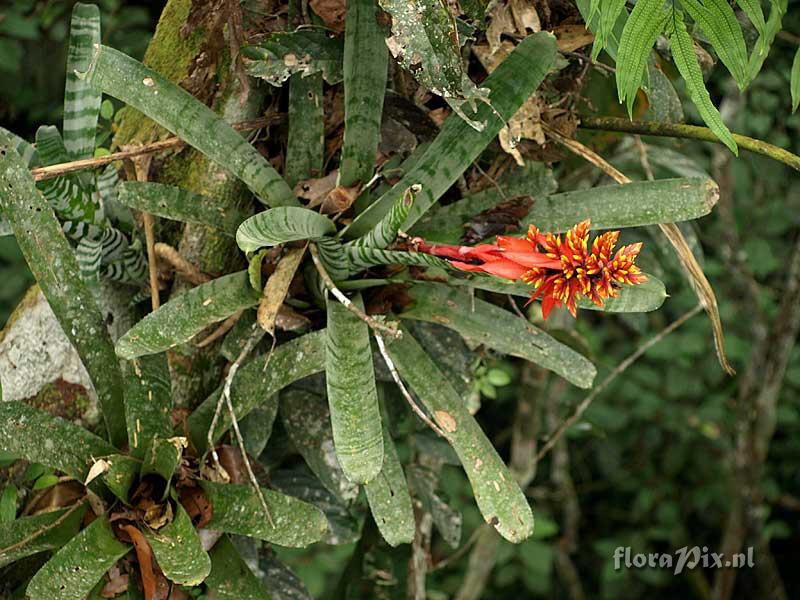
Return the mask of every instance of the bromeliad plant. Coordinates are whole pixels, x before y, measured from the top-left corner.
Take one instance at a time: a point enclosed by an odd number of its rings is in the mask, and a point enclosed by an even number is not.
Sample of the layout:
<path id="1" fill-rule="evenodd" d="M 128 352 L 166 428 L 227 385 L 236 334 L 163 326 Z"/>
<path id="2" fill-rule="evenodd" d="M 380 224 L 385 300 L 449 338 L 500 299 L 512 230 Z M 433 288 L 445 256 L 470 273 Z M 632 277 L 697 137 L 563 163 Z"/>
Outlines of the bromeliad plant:
<path id="1" fill-rule="evenodd" d="M 128 181 L 118 185 L 119 204 L 182 222 L 203 224 L 235 238 L 251 268 L 221 276 L 175 297 L 143 318 L 113 345 L 81 266 L 82 247 L 99 242 L 94 228 L 83 228 L 76 253 L 64 234 L 62 202 L 37 187 L 28 170 L 33 148 L 0 131 L 0 207 L 58 320 L 89 371 L 102 408 L 106 436 L 97 435 L 20 402 L 0 402 L 0 449 L 61 471 L 81 491 L 66 507 L 0 524 L 0 565 L 55 551 L 26 585 L 30 599 L 74 598 L 99 593 L 104 573 L 133 551 L 146 598 L 156 597 L 163 582 L 204 586 L 219 598 L 268 597 L 226 534 L 247 536 L 282 546 L 351 542 L 358 536 L 359 518 L 373 519 L 381 536 L 391 546 L 413 542 L 416 524 L 412 496 L 424 507 L 437 506 L 435 524 L 448 541 L 457 544 L 460 533 L 438 493 L 435 471 L 401 462 L 394 422 L 408 403 L 418 421 L 409 429 L 424 451 L 450 459 L 454 452 L 468 478 L 483 518 L 510 542 L 522 542 L 534 532 L 534 520 L 529 501 L 469 410 L 463 369 L 452 359 L 456 349 L 472 357 L 467 344 L 531 361 L 582 388 L 591 387 L 597 369 L 586 357 L 520 316 L 493 303 L 482 291 L 541 299 L 544 318 L 557 305 L 619 313 L 657 310 L 666 296 L 663 284 L 634 265 L 640 243 L 616 248 L 618 229 L 693 219 L 708 213 L 716 200 L 716 184 L 704 178 L 673 179 L 557 194 L 548 185 L 521 221 L 528 237 L 499 236 L 494 244 L 459 246 L 461 224 L 502 201 L 498 194 L 472 194 L 445 206 L 437 203 L 544 80 L 557 58 L 555 39 L 545 32 L 527 36 L 481 85 L 481 101 L 465 121 L 458 113 L 449 116 L 431 145 L 417 151 L 399 182 L 363 192 L 347 225 L 302 206 L 283 176 L 229 124 L 183 89 L 133 59 L 101 44 L 97 10 L 78 4 L 67 99 L 82 98 L 65 122 L 65 145 L 75 158 L 86 157 L 102 92 L 134 107 L 239 178 L 266 209 L 252 216 L 232 210 L 215 199 L 159 183 Z M 342 61 L 346 116 L 339 184 L 349 186 L 372 179 L 382 104 L 371 100 L 386 85 L 386 49 L 371 0 L 349 1 Z M 166 353 L 214 324 L 247 313 L 227 336 L 219 350 L 232 364 L 224 382 L 175 428 Z M 324 61 L 303 58 L 304 69 L 276 75 L 274 60 L 297 40 L 282 34 L 244 52 L 249 72 L 274 84 L 323 85 L 298 78 L 334 72 L 337 56 L 326 40 Z M 280 455 L 252 466 L 243 449 L 256 459 L 268 442 L 278 412 L 285 433 L 308 467 L 280 469 Z M 313 315 L 315 305 L 325 313 L 304 335 L 286 336 L 276 333 L 276 317 L 290 295 L 294 305 Z M 320 136 L 300 135 L 317 118 L 293 104 L 303 123 L 291 123 L 289 156 L 322 156 Z M 364 295 L 402 289 L 389 314 L 366 315 Z M 456 77 L 432 87 L 453 92 L 465 73 L 440 73 L 431 66 L 424 77 Z M 436 45 L 414 33 L 406 45 L 429 44 L 424 52 L 458 52 L 460 48 Z M 528 168 L 516 174 L 531 194 L 541 173 Z M 373 50 L 378 68 L 356 68 L 358 55 Z M 63 189 L 87 185 L 84 176 L 68 175 Z M 220 447 L 231 427 L 241 450 Z M 262 286 L 262 262 L 273 261 L 276 269 Z M 97 206 L 89 225 L 103 229 Z M 271 350 L 260 343 L 267 331 L 275 341 Z M 302 277 L 306 293 L 288 292 Z M 36 148 L 41 158 L 48 139 L 41 135 Z M 97 194 L 82 191 L 70 197 L 82 201 Z M 610 230 L 588 242 L 590 229 Z M 367 506 L 357 501 L 363 486 Z"/>

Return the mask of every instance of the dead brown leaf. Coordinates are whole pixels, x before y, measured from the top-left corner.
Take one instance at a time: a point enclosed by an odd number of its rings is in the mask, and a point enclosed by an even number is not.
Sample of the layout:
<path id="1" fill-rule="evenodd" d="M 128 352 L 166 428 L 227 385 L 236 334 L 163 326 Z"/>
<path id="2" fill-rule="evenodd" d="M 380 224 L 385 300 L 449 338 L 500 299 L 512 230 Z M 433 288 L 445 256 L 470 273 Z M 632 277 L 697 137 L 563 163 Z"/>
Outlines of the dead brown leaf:
<path id="1" fill-rule="evenodd" d="M 257 321 L 261 328 L 274 337 L 277 316 L 287 295 L 289 288 L 305 253 L 306 247 L 289 249 L 279 261 L 274 271 L 265 284 L 257 312 Z"/>
<path id="2" fill-rule="evenodd" d="M 123 525 L 122 528 L 128 535 L 133 543 L 139 564 L 140 572 L 144 589 L 145 600 L 155 600 L 158 586 L 154 568 L 154 561 L 151 547 L 141 531 L 132 525 Z"/>

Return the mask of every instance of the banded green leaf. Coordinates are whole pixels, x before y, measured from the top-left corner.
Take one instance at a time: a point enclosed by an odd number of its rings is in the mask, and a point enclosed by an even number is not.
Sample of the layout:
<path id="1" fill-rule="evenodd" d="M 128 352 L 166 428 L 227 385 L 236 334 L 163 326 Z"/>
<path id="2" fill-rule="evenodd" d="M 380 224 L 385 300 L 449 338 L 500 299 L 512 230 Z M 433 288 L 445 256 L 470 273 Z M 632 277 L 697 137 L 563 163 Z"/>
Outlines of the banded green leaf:
<path id="1" fill-rule="evenodd" d="M 616 61 L 616 78 L 619 101 L 626 102 L 628 112 L 632 119 L 633 106 L 637 93 L 642 83 L 649 55 L 658 36 L 663 30 L 668 13 L 664 9 L 664 0 L 642 0 L 637 2 L 626 23 L 623 32 Z"/>
<path id="2" fill-rule="evenodd" d="M 180 187 L 156 183 L 129 181 L 120 183 L 118 190 L 118 200 L 124 206 L 153 214 L 160 217 L 181 222 L 202 224 L 221 231 L 233 237 L 239 225 L 250 215 L 225 201 L 195 193 Z"/>
<path id="3" fill-rule="evenodd" d="M 270 600 L 271 596 L 247 565 L 236 547 L 227 535 L 223 535 L 210 552 L 211 564 L 211 571 L 204 583 L 217 600 Z"/>
<path id="4" fill-rule="evenodd" d="M 458 456 L 470 481 L 476 501 L 485 521 L 490 524 L 506 539 L 514 543 L 521 542 L 533 533 L 534 521 L 532 512 L 527 500 L 495 449 L 446 378 L 425 351 L 407 331 L 400 339 L 391 341 L 387 349 L 401 376 L 408 384 L 442 430 Z"/>
<path id="5" fill-rule="evenodd" d="M 162 352 L 174 346 L 189 340 L 211 324 L 224 320 L 240 310 L 257 305 L 260 295 L 250 286 L 247 271 L 242 271 L 226 275 L 191 289 L 167 302 L 158 309 L 144 317 L 117 341 L 116 352 L 121 358 L 132 359 L 140 356 Z"/>
<path id="6" fill-rule="evenodd" d="M 62 471 L 80 481 L 84 481 L 93 462 L 97 458 L 118 453 L 117 449 L 101 438 L 79 426 L 17 401 L 0 402 L 0 448 L 32 462 L 38 462 Z"/>
<path id="7" fill-rule="evenodd" d="M 176 509 L 174 518 L 172 522 L 157 530 L 145 530 L 144 535 L 149 543 L 158 566 L 167 578 L 176 584 L 192 586 L 202 583 L 211 571 L 211 559 L 202 547 L 202 543 L 194 526 L 186 511 L 181 504 L 176 502 Z"/>
<path id="8" fill-rule="evenodd" d="M 165 354 L 154 354 L 123 362 L 123 373 L 125 380 L 125 408 L 130 454 L 139 459 L 143 458 L 156 438 L 168 439 L 172 434 L 172 403 L 170 374 Z"/>
<path id="9" fill-rule="evenodd" d="M 109 438 L 115 445 L 124 445 L 126 437 L 120 370 L 104 320 L 92 294 L 80 276 L 80 270 L 72 250 L 51 207 L 38 190 L 22 158 L 15 150 L 13 140 L 0 134 L 0 208 L 11 225 L 20 248 L 63 330 L 76 349 L 91 378 L 97 392 Z"/>
<path id="10" fill-rule="evenodd" d="M 377 23 L 377 12 L 375 0 L 351 0 L 346 6 L 344 58 L 345 125 L 338 181 L 338 185 L 349 187 L 359 183 L 366 184 L 373 175 L 380 136 L 381 123 L 388 69 L 388 52 L 383 33 Z"/>
<path id="11" fill-rule="evenodd" d="M 294 339 L 277 347 L 272 353 L 268 366 L 264 369 L 266 356 L 256 357 L 239 369 L 231 387 L 231 400 L 237 416 L 240 420 L 255 407 L 269 400 L 276 393 L 296 381 L 324 370 L 325 366 L 325 351 L 326 333 L 324 329 Z M 192 414 L 188 420 L 188 428 L 194 446 L 201 452 L 207 448 L 207 435 L 222 388 L 217 388 Z M 230 426 L 230 418 L 227 411 L 223 411 L 216 429 L 213 433 L 213 440 L 219 439 Z"/>
<path id="12" fill-rule="evenodd" d="M 305 547 L 320 540 L 329 526 L 322 511 L 307 502 L 270 490 L 262 488 L 262 493 L 266 501 L 274 526 L 268 521 L 256 492 L 248 485 L 215 483 L 201 480 L 200 484 L 214 508 L 212 519 L 208 524 L 208 529 L 243 535 L 287 547 Z"/>
<path id="13" fill-rule="evenodd" d="M 488 123 L 482 131 L 478 132 L 456 115 L 449 116 L 437 137 L 406 175 L 358 216 L 342 234 L 349 239 L 360 237 L 376 226 L 413 184 L 420 184 L 421 188 L 403 229 L 408 230 L 450 187 L 478 156 L 536 89 L 554 63 L 556 51 L 555 38 L 547 33 L 536 33 L 525 38 L 482 84 L 490 90 L 491 108 L 483 103 L 473 116 L 475 120 Z"/>
<path id="14" fill-rule="evenodd" d="M 360 246 L 345 246 L 345 252 L 353 270 L 357 271 L 378 265 L 395 265 L 399 264 L 412 266 L 435 267 L 450 269 L 454 268 L 445 260 L 431 255 L 414 252 L 390 251 Z"/>
<path id="15" fill-rule="evenodd" d="M 242 180 L 257 197 L 268 206 L 297 205 L 297 200 L 289 187 L 264 157 L 223 119 L 185 90 L 128 56 L 113 49 L 100 45 L 95 51 L 88 71 L 81 74 L 91 86 L 118 99 L 135 108 L 176 135 Z"/>
<path id="16" fill-rule="evenodd" d="M 404 192 L 402 196 L 387 214 L 373 229 L 363 236 L 352 242 L 356 246 L 363 246 L 371 248 L 381 249 L 385 248 L 394 242 L 398 233 L 407 219 L 413 205 L 415 197 L 419 190 L 419 186 L 412 186 Z"/>
<path id="17" fill-rule="evenodd" d="M 109 569 L 130 550 L 130 546 L 117 540 L 106 515 L 98 517 L 87 527 L 60 549 L 36 574 L 31 580 L 25 592 L 30 600 L 72 600 L 85 597 Z"/>
<path id="18" fill-rule="evenodd" d="M 326 381 L 335 449 L 339 461 L 346 476 L 355 483 L 365 483 L 374 479 L 381 469 L 384 454 L 381 418 L 378 402 L 368 327 L 366 323 L 335 299 L 328 299 L 327 308 Z M 363 303 L 358 293 L 352 300 L 355 306 L 363 311 Z"/>
<path id="19" fill-rule="evenodd" d="M 242 251 L 249 253 L 266 246 L 272 246 L 293 241 L 304 240 L 316 240 L 334 233 L 336 229 L 334 224 L 328 217 L 307 209 L 298 207 L 281 207 L 276 209 L 266 210 L 251 217 L 239 226 L 236 235 L 237 243 Z"/>
<path id="20" fill-rule="evenodd" d="M 65 544 L 77 534 L 82 519 L 87 507 L 86 502 L 80 505 L 69 508 L 16 519 L 0 524 L 0 568 L 26 557 L 42 552 L 59 548 Z"/>
<path id="21" fill-rule="evenodd" d="M 734 154 L 738 156 L 738 146 L 717 109 L 713 104 L 704 82 L 701 69 L 690 37 L 681 13 L 673 8 L 668 26 L 668 31 L 673 58 L 678 69 L 686 83 L 686 88 L 692 101 L 705 122 L 714 133 Z"/>
<path id="22" fill-rule="evenodd" d="M 77 76 L 77 72 L 85 72 L 89 67 L 92 57 L 94 47 L 101 43 L 100 22 L 100 12 L 98 6 L 94 4 L 76 3 L 73 8 L 71 20 L 66 73 L 63 127 L 65 146 L 72 160 L 76 160 L 94 157 L 96 131 L 101 103 L 101 94 Z"/>
<path id="23" fill-rule="evenodd" d="M 556 373 L 580 388 L 589 388 L 596 374 L 596 369 L 590 361 L 523 319 L 490 303 L 472 297 L 464 291 L 440 284 L 415 284 L 407 292 L 412 301 L 411 305 L 399 315 L 401 318 L 435 322 L 457 331 L 470 343 L 483 344 L 500 352 L 528 360 Z"/>

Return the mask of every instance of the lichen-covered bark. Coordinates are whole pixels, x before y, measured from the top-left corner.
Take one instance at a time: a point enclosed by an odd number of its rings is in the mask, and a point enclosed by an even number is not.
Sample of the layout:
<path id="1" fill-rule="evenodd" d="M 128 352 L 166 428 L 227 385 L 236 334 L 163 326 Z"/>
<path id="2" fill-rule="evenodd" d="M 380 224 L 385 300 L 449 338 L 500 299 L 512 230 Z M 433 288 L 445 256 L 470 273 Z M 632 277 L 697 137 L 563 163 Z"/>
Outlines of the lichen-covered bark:
<path id="1" fill-rule="evenodd" d="M 230 57 L 227 47 L 218 48 L 219 31 L 208 29 L 220 26 L 224 23 L 215 13 L 213 2 L 193 11 L 190 18 L 191 0 L 168 0 L 143 62 L 175 83 L 190 84 L 204 64 L 216 66 L 216 87 L 219 91 L 212 102 L 212 108 L 232 123 L 258 117 L 264 94 L 258 89 L 250 89 L 246 103 L 241 102 L 242 91 L 235 73 L 230 69 Z M 152 175 L 155 180 L 215 198 L 222 204 L 244 211 L 252 210 L 251 195 L 240 181 L 196 151 L 187 148 L 156 166 Z M 223 365 L 215 344 L 199 350 L 191 342 L 171 350 L 169 357 L 173 381 L 173 394 L 175 407 L 191 407 L 210 393 L 217 386 Z M 181 255 L 210 275 L 219 275 L 242 264 L 243 258 L 231 238 L 205 226 L 189 224 L 183 230 L 178 246 Z M 136 111 L 130 110 L 125 114 L 115 139 L 117 145 L 146 142 L 166 135 L 154 123 Z M 178 294 L 186 290 L 188 284 L 177 279 L 171 293 Z M 207 10 L 208 18 L 196 14 L 198 10 Z"/>

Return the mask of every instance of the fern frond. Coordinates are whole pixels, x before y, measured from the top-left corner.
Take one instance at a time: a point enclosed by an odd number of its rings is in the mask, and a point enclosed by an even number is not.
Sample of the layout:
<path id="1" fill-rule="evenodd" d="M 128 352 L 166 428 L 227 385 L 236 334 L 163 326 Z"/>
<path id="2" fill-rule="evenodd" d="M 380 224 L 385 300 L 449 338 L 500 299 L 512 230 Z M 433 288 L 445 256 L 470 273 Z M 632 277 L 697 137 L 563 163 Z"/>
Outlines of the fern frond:
<path id="1" fill-rule="evenodd" d="M 748 61 L 747 50 L 742 30 L 733 10 L 726 0 L 683 0 L 682 5 L 706 36 L 721 60 L 731 73 L 740 89 L 744 89 L 748 82 Z"/>
<path id="2" fill-rule="evenodd" d="M 738 156 L 738 147 L 730 132 L 724 123 L 719 112 L 712 102 L 708 91 L 705 86 L 701 68 L 694 50 L 693 42 L 687 30 L 682 13 L 673 8 L 668 30 L 673 58 L 677 68 L 686 83 L 686 89 L 704 121 L 715 134 L 734 154 Z"/>
<path id="3" fill-rule="evenodd" d="M 638 0 L 625 25 L 620 43 L 617 59 L 616 72 L 616 78 L 619 98 L 620 102 L 626 101 L 628 113 L 631 118 L 634 101 L 638 90 L 641 85 L 646 68 L 649 54 L 658 36 L 663 30 L 669 13 L 664 10 L 664 0 Z"/>
<path id="4" fill-rule="evenodd" d="M 596 60 L 601 50 L 606 49 L 608 37 L 612 34 L 614 26 L 618 17 L 625 6 L 625 0 L 609 0 L 602 4 L 599 0 L 592 0 L 590 8 L 590 19 L 594 19 L 597 14 L 595 37 L 595 41 L 592 50 L 592 59 Z"/>
<path id="5" fill-rule="evenodd" d="M 748 17 L 760 35 L 764 35 L 766 30 L 766 23 L 760 0 L 737 0 L 737 4 Z"/>

